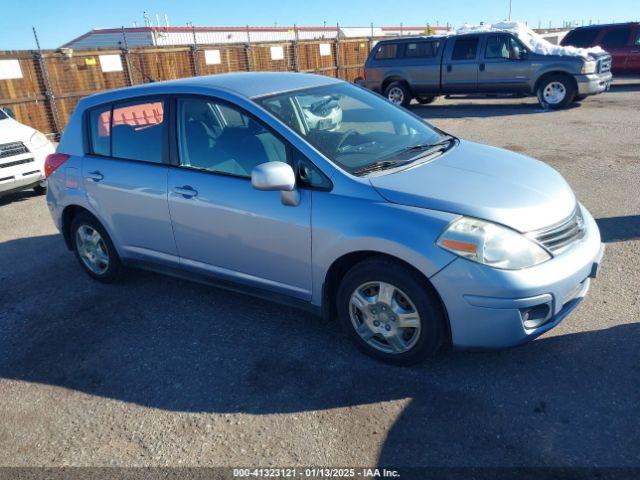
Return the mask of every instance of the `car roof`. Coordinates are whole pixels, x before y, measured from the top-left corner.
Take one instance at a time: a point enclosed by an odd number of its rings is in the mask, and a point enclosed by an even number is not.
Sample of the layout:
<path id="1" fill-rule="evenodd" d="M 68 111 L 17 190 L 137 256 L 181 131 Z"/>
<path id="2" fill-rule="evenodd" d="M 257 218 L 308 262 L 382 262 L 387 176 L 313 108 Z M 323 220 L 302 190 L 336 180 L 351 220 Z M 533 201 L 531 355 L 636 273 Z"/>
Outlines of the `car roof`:
<path id="1" fill-rule="evenodd" d="M 640 22 L 624 22 L 622 23 L 616 23 L 602 24 L 590 25 L 575 27 L 572 31 L 579 30 L 597 29 L 606 28 L 620 27 L 629 26 L 640 25 Z"/>
<path id="2" fill-rule="evenodd" d="M 230 92 L 251 99 L 284 92 L 319 86 L 341 83 L 341 80 L 326 76 L 304 73 L 282 72 L 241 72 L 192 77 L 182 79 L 150 83 L 97 93 L 85 98 L 92 104 L 124 99 L 135 96 L 161 94 L 170 94 L 173 87 L 179 88 L 181 87 L 200 88 L 211 93 L 218 91 Z"/>

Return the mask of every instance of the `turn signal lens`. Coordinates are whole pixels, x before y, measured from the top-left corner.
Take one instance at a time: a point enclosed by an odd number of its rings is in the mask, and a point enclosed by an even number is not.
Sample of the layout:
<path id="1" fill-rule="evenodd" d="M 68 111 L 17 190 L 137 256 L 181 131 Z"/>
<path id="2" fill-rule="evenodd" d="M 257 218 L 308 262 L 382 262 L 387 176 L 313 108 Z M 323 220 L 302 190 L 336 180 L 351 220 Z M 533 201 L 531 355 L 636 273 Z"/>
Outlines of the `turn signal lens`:
<path id="1" fill-rule="evenodd" d="M 71 157 L 65 154 L 57 153 L 49 154 L 46 158 L 45 162 L 44 167 L 45 178 L 47 178 L 59 167 Z"/>

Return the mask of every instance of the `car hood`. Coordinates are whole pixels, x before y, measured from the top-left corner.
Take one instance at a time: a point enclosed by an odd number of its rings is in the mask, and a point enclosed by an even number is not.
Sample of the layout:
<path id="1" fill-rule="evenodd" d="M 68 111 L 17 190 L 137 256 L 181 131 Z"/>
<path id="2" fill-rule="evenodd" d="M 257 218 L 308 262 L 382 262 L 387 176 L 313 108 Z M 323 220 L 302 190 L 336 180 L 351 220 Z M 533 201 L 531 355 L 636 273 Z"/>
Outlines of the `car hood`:
<path id="1" fill-rule="evenodd" d="M 500 223 L 521 232 L 525 232 L 543 228 L 566 219 L 575 210 L 576 200 L 570 187 L 558 172 L 541 161 L 502 149 L 461 140 L 459 144 L 432 161 L 408 169 L 370 178 L 371 185 L 389 202 L 465 215 Z"/>
<path id="2" fill-rule="evenodd" d="M 0 144 L 15 142 L 17 141 L 28 142 L 33 134 L 35 130 L 10 118 L 0 120 Z"/>

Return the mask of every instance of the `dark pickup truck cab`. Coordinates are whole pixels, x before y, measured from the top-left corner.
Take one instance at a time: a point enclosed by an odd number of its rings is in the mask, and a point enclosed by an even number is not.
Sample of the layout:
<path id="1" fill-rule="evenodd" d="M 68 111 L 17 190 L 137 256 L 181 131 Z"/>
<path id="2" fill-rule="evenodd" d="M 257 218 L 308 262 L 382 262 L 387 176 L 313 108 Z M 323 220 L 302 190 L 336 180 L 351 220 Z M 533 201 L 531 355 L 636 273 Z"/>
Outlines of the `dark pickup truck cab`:
<path id="1" fill-rule="evenodd" d="M 380 41 L 372 50 L 365 64 L 365 75 L 359 84 L 382 94 L 394 103 L 405 106 L 415 97 L 419 103 L 430 103 L 437 95 L 464 94 L 525 94 L 536 95 L 543 108 L 564 108 L 572 102 L 608 90 L 612 77 L 610 70 L 611 56 L 605 53 L 592 55 L 587 58 L 565 55 L 545 55 L 537 53 L 528 48 L 513 33 L 493 31 L 458 35 L 403 38 Z"/>

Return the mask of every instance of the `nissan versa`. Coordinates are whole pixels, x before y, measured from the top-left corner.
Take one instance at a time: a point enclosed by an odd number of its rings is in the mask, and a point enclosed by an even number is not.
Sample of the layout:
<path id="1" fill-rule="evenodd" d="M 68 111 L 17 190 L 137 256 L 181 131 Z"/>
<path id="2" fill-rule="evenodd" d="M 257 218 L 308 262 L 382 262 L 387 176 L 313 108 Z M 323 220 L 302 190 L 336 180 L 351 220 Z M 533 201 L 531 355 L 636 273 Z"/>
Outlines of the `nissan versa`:
<path id="1" fill-rule="evenodd" d="M 505 347 L 527 342 L 558 324 L 584 297 L 603 255 L 598 227 L 561 176 L 546 164 L 525 156 L 455 138 L 374 93 L 333 78 L 295 73 L 242 73 L 150 84 L 97 94 L 81 100 L 71 118 L 56 152 L 47 158 L 48 206 L 67 244 L 91 278 L 111 283 L 126 265 L 147 268 L 233 288 L 272 299 L 297 303 L 338 319 L 357 346 L 374 357 L 395 363 L 410 364 L 433 354 L 443 345 L 480 348 Z"/>

